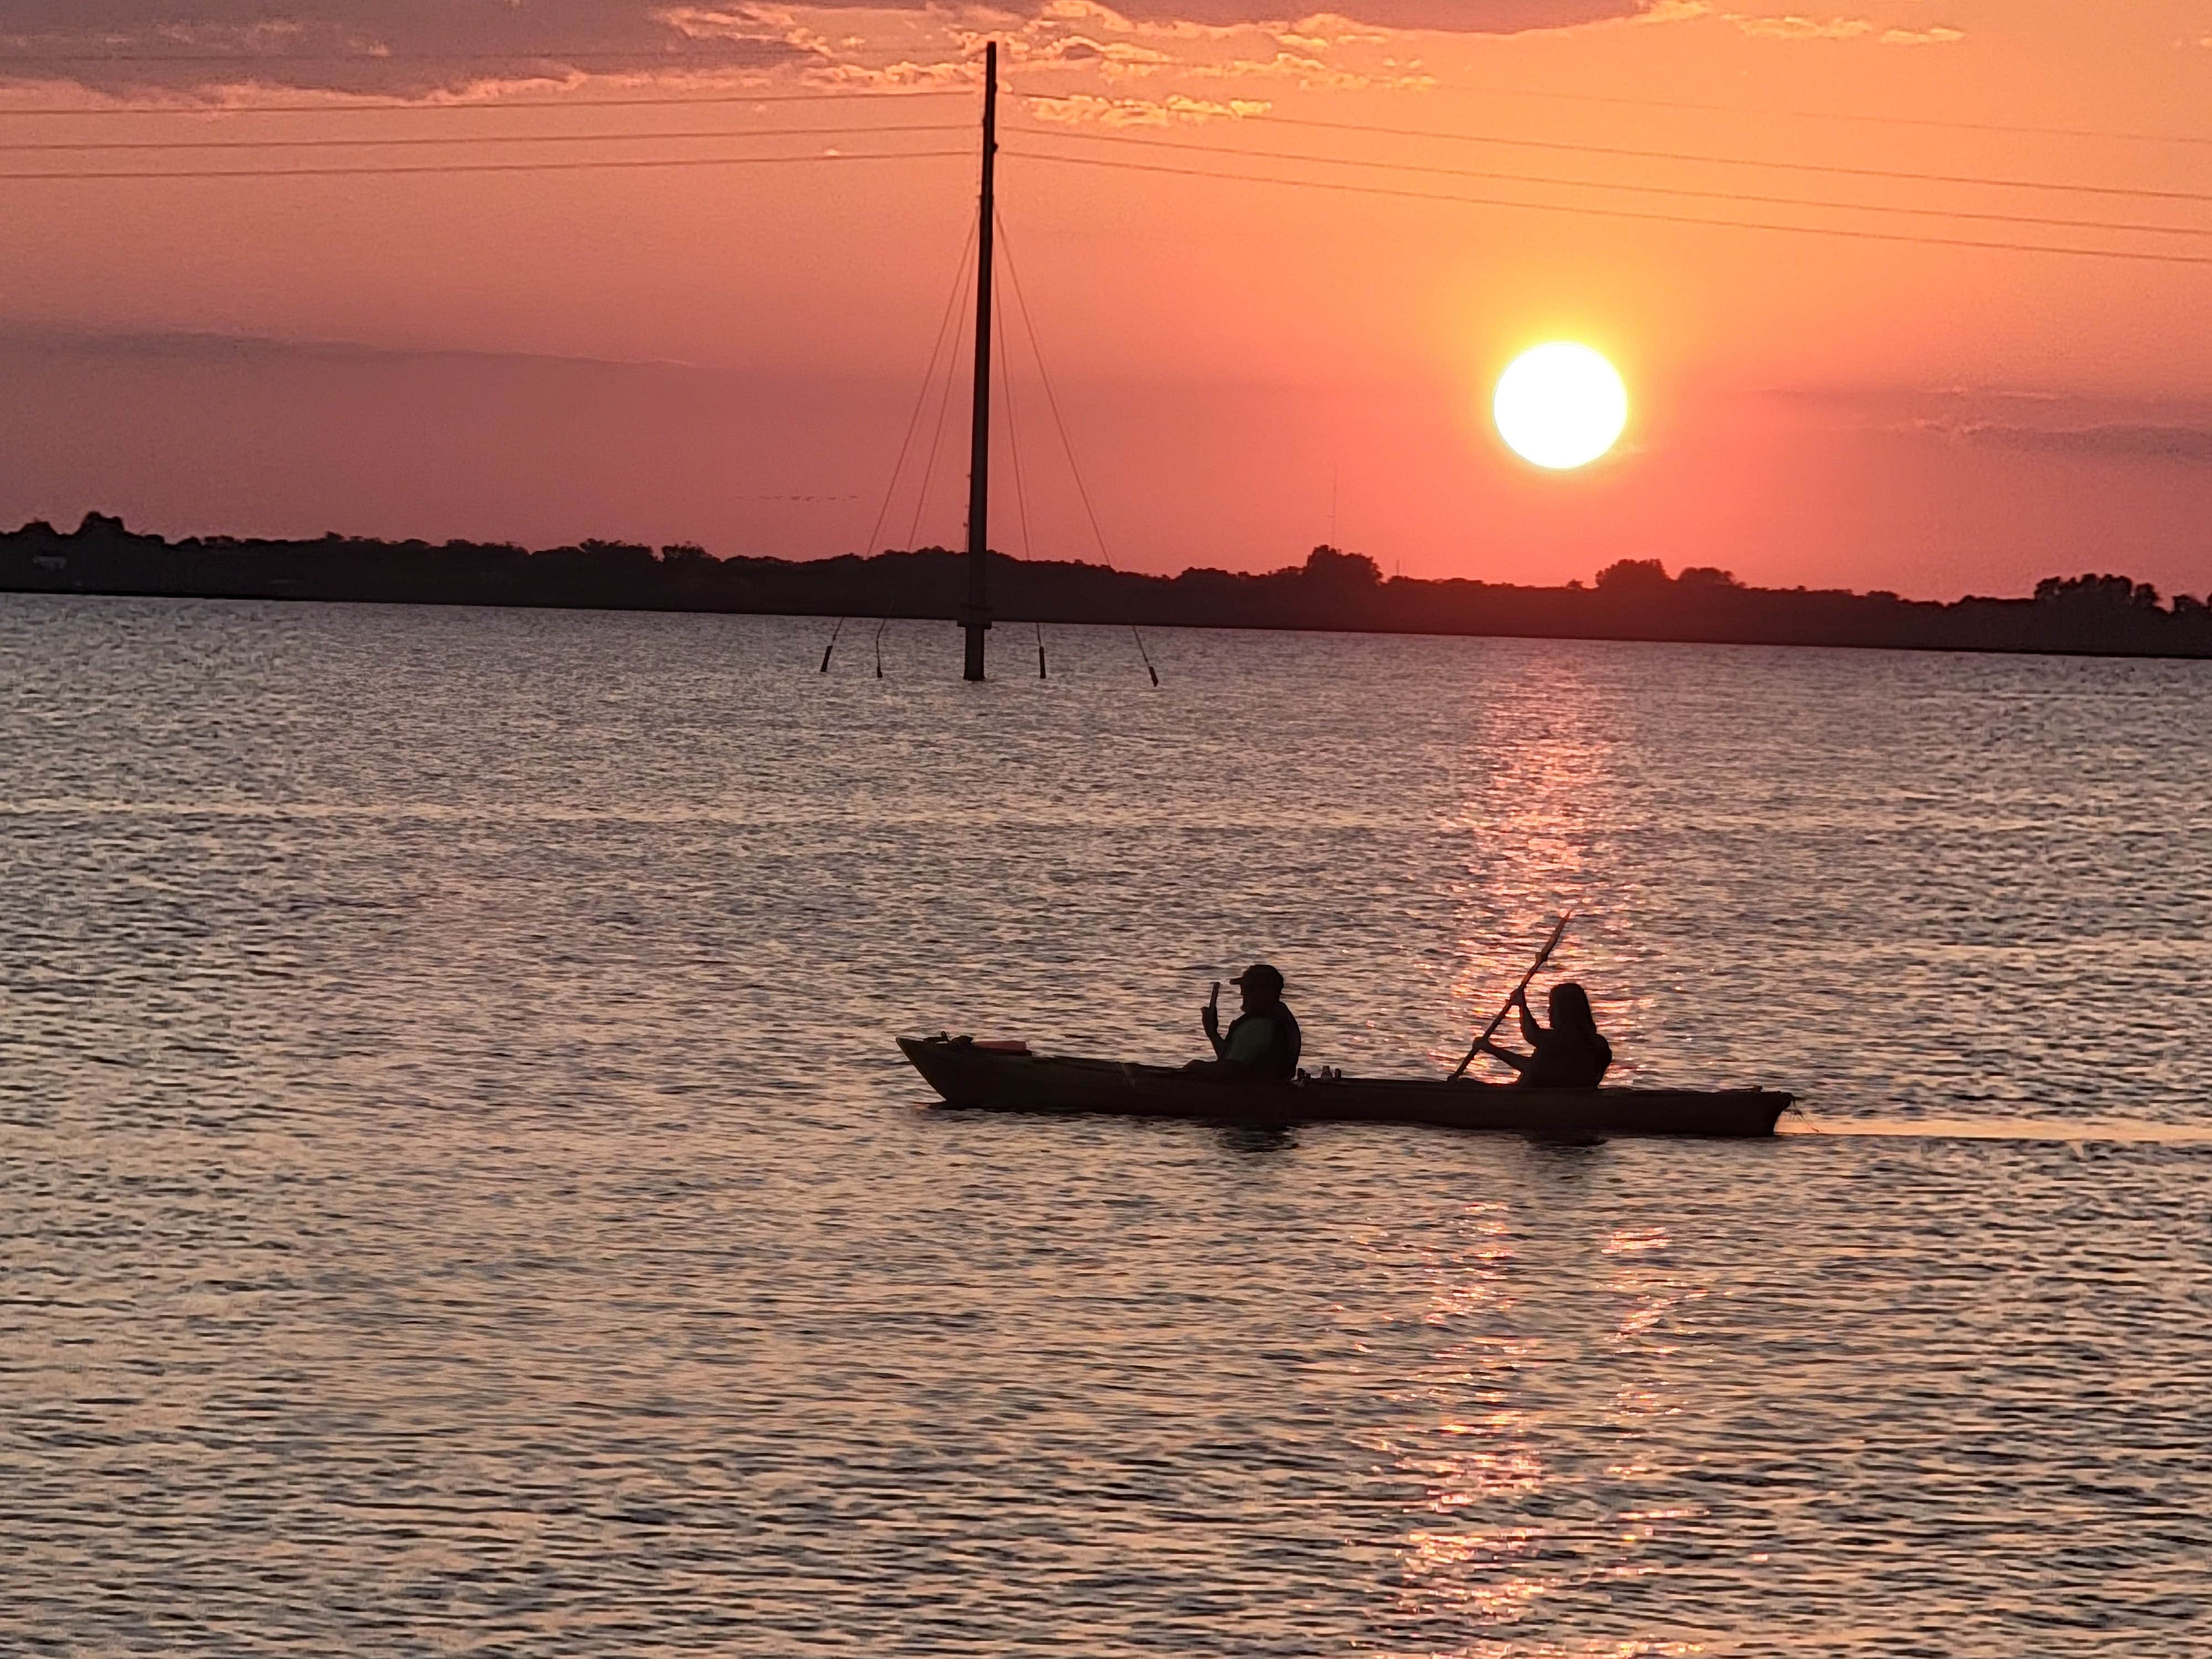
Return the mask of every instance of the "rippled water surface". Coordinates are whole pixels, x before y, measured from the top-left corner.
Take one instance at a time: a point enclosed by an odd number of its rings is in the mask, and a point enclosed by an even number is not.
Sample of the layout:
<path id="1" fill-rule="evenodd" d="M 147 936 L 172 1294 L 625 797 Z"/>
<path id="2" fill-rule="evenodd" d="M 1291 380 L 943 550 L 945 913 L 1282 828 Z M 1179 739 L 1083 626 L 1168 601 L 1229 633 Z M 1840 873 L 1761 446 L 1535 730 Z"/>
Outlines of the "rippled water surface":
<path id="1" fill-rule="evenodd" d="M 1002 630 L 1000 683 L 960 685 L 951 628 L 894 623 L 878 681 L 865 627 L 816 673 L 827 627 L 811 621 L 0 598 L 0 1650 L 85 1654 L 1931 1656 L 2203 1656 L 2212 1650 L 2212 1130 L 2204 1057 L 2212 990 L 2212 665 L 1501 641 L 1161 634 L 1154 692 L 1125 633 L 1050 632 L 1051 681 Z M 1812 1121 L 1771 1143 L 1556 1145 L 1407 1129 L 1315 1127 L 1293 1134 L 935 1112 L 890 1037 L 947 1027 L 1145 1060 L 1191 1057 L 1206 983 L 1259 955 L 1285 967 L 1312 1063 L 1417 1076 L 1444 1069 L 1565 904 L 1580 909 L 1559 967 L 1588 982 L 1630 1079 L 1792 1088 Z"/>

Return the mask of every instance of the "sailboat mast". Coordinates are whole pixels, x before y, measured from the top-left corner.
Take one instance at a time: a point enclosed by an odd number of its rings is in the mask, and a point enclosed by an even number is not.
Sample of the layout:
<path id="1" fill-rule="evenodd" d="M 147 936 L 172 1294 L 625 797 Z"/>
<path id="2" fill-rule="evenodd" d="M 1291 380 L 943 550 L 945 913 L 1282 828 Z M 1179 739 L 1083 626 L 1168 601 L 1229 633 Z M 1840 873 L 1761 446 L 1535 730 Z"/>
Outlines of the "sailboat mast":
<path id="1" fill-rule="evenodd" d="M 985 635 L 991 624 L 987 595 L 986 563 L 988 559 L 989 432 L 994 212 L 995 112 L 997 47 L 994 40 L 987 44 L 981 139 L 981 186 L 968 535 L 968 598 L 959 614 L 965 635 L 965 680 L 975 683 L 985 679 Z"/>

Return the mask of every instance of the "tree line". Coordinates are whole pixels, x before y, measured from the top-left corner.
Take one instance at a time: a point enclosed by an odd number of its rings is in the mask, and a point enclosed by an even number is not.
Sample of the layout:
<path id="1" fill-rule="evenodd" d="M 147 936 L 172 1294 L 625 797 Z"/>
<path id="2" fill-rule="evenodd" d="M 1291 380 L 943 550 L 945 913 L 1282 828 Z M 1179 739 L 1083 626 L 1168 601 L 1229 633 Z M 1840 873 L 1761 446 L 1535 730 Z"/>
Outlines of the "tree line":
<path id="1" fill-rule="evenodd" d="M 1116 570 L 1103 564 L 993 557 L 992 600 L 1000 618 L 1038 622 L 2212 657 L 2212 597 L 2162 596 L 2151 586 L 2114 574 L 2046 578 L 2030 599 L 1905 599 L 1894 592 L 1750 586 L 1717 567 L 1691 567 L 1670 574 L 1657 559 L 1620 559 L 1583 583 L 1547 587 L 1476 580 L 1388 578 L 1369 556 L 1322 545 L 1298 564 L 1261 574 L 1195 567 L 1170 578 Z M 511 544 L 373 540 L 329 534 L 319 539 L 167 538 L 131 532 L 117 517 L 91 513 L 70 532 L 38 520 L 0 536 L 0 591 L 953 619 L 966 587 L 963 554 L 937 547 L 803 561 L 712 555 L 695 544 L 651 545 L 597 540 L 533 551 Z"/>

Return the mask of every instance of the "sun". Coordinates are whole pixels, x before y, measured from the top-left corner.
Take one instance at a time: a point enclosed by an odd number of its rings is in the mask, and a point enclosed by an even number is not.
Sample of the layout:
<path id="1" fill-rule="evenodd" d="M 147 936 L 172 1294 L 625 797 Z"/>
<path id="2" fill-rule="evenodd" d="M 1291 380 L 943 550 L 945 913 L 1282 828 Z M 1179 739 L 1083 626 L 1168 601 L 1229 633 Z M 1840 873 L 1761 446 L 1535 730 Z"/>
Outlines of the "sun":
<path id="1" fill-rule="evenodd" d="M 1626 426 L 1629 405 L 1626 386 L 1611 363 L 1595 349 L 1577 343 L 1561 341 L 1536 345 L 1516 358 L 1498 380 L 1493 398 L 1493 417 L 1501 437 L 1515 453 L 1536 465 L 1553 470 L 1577 469 L 1598 459 L 1612 447 Z"/>

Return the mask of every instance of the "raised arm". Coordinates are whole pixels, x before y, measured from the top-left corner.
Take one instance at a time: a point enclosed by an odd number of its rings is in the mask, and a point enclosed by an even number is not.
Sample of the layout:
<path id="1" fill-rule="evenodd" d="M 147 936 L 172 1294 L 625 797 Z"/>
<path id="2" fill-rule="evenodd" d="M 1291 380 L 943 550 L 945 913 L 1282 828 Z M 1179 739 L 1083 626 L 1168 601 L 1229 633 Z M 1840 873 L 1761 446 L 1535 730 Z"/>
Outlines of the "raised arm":
<path id="1" fill-rule="evenodd" d="M 1229 1046 L 1219 1029 L 1218 1008 L 1219 981 L 1214 981 L 1209 1000 L 1202 1011 L 1202 1027 L 1218 1060 L 1226 1059 L 1229 1052 Z"/>

